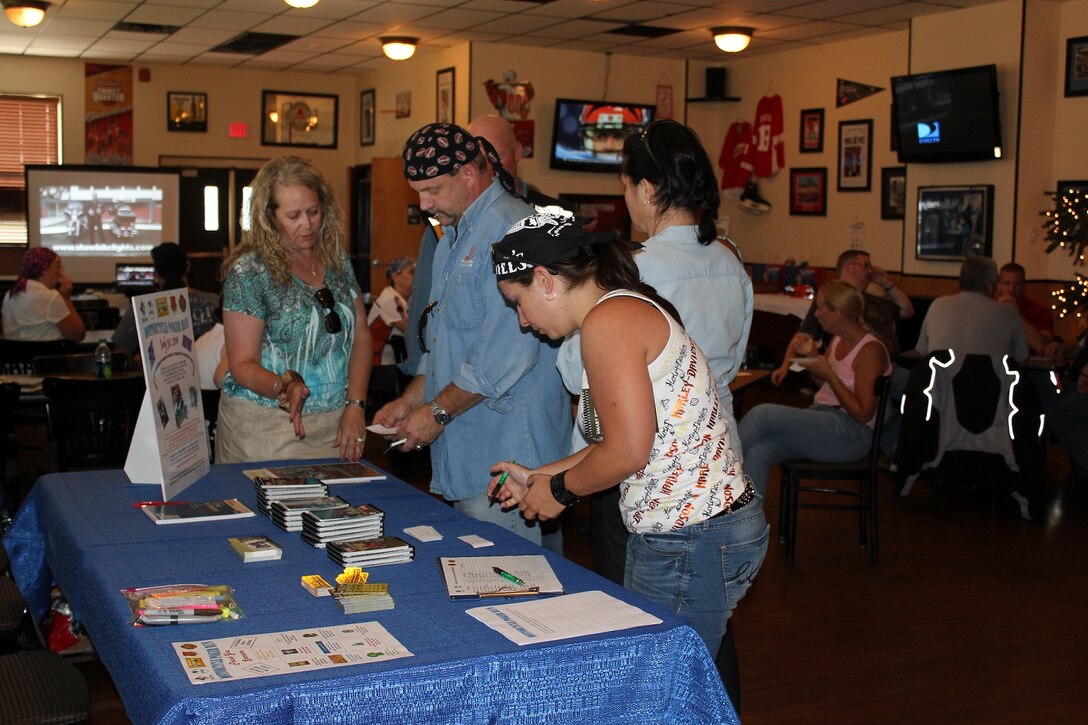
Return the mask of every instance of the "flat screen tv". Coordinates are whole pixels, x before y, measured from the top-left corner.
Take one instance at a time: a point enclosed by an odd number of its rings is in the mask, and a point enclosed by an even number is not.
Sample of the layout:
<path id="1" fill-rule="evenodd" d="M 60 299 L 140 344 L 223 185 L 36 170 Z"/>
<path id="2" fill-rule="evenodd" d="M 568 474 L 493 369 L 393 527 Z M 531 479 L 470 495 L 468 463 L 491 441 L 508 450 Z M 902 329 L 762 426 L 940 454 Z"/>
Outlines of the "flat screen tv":
<path id="1" fill-rule="evenodd" d="M 113 284 L 117 263 L 150 263 L 150 249 L 165 241 L 178 242 L 180 179 L 178 169 L 60 165 L 27 165 L 25 171 L 28 246 L 50 248 L 64 259 L 64 270 L 74 282 Z"/>
<path id="2" fill-rule="evenodd" d="M 892 78 L 893 104 L 893 122 L 897 135 L 899 161 L 903 163 L 936 163 L 993 160 L 1002 156 L 999 98 L 996 67 L 992 64 L 981 66 L 902 76 Z"/>
<path id="3" fill-rule="evenodd" d="M 615 173 L 619 171 L 624 140 L 632 133 L 638 133 L 652 122 L 655 109 L 654 105 L 605 101 L 592 101 L 557 98 L 555 110 L 550 165 L 551 169 Z"/>

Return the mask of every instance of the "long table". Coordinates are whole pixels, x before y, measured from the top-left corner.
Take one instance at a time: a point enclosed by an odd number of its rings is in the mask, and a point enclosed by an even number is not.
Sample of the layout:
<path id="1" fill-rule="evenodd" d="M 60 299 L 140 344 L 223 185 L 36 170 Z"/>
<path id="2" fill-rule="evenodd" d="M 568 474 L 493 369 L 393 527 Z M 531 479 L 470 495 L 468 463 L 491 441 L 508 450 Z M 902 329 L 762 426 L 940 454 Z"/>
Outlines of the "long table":
<path id="1" fill-rule="evenodd" d="M 317 573 L 332 581 L 340 568 L 321 551 L 277 527 L 266 517 L 157 526 L 133 504 L 160 496 L 157 487 L 131 485 L 121 470 L 46 475 L 36 483 L 3 540 L 11 557 L 14 577 L 36 613 L 44 612 L 54 578 L 89 633 L 134 723 L 398 723 L 739 723 L 704 643 L 680 618 L 588 571 L 495 526 L 470 519 L 392 476 L 383 481 L 329 487 L 353 504 L 371 503 L 386 511 L 386 532 L 412 542 L 416 553 L 413 563 L 372 568 L 371 581 L 388 582 L 394 610 L 344 616 L 329 597 L 314 598 L 300 584 L 300 576 Z M 435 558 L 437 556 L 543 554 L 569 593 L 598 589 L 663 619 L 660 625 L 519 647 L 464 613 L 481 601 L 448 599 Z M 171 646 L 173 642 L 267 633 L 376 620 L 415 656 L 319 671 L 192 686 Z M 127 623 L 131 614 L 120 589 L 184 582 L 231 585 L 246 617 L 229 623 L 136 628 Z M 254 487 L 241 471 L 261 464 L 219 465 L 180 497 L 189 502 L 237 497 L 257 511 Z M 266 534 L 283 547 L 282 560 L 244 564 L 225 541 L 229 536 Z M 439 542 L 421 543 L 402 534 L 403 527 L 431 524 L 445 537 Z M 476 550 L 456 537 L 476 533 L 495 545 Z"/>

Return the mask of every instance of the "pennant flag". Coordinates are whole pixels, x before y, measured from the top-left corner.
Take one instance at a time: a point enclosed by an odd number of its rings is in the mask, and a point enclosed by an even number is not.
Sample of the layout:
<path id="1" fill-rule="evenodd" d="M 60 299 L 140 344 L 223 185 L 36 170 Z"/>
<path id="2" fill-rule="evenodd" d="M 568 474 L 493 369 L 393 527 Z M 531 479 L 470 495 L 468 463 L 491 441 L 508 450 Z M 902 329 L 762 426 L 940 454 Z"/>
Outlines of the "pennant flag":
<path id="1" fill-rule="evenodd" d="M 883 88 L 846 80 L 839 78 L 837 82 L 836 107 L 842 107 L 850 104 L 885 90 Z"/>

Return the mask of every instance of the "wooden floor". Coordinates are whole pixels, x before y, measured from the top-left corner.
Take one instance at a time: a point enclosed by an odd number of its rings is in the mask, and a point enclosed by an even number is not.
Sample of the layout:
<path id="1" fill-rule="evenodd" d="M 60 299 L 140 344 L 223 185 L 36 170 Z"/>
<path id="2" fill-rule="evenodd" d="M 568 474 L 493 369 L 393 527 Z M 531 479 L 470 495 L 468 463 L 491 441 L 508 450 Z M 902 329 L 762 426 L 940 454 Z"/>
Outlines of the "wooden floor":
<path id="1" fill-rule="evenodd" d="M 771 546 L 759 576 L 734 617 L 742 670 L 742 718 L 747 725 L 802 722 L 871 723 L 1082 722 L 1088 709 L 1088 622 L 1088 486 L 1081 487 L 1074 506 L 1065 489 L 1068 461 L 1058 448 L 1048 454 L 1047 483 L 1050 519 L 1044 524 L 1025 523 L 1010 509 L 991 511 L 989 497 L 950 492 L 932 506 L 927 483 L 919 483 L 907 499 L 892 499 L 889 481 L 880 500 L 881 564 L 870 565 L 868 552 L 857 547 L 856 517 L 853 513 L 805 510 L 799 513 L 796 563 L 786 564 L 784 548 L 777 543 L 777 520 L 772 520 Z M 128 723 L 109 677 L 97 663 L 80 665 L 93 689 L 91 725 Z M 589 566 L 588 512 L 584 505 L 574 510 L 564 526 L 566 557 Z M 748 407 L 766 399 L 804 401 L 796 391 L 768 388 L 749 392 Z M 372 461 L 388 467 L 391 463 L 380 455 L 382 443 L 371 436 L 366 447 Z M 424 463 L 405 477 L 424 488 L 429 472 Z M 777 481 L 775 477 L 765 508 L 777 513 Z"/>

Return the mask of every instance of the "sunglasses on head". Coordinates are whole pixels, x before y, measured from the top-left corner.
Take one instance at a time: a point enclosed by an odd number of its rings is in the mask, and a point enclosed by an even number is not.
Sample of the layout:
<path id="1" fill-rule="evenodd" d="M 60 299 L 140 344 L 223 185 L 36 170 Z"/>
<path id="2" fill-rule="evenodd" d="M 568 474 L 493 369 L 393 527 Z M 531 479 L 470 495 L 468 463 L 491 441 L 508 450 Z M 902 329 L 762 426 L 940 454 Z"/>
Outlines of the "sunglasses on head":
<path id="1" fill-rule="evenodd" d="M 324 325 L 327 332 L 331 334 L 335 334 L 340 332 L 342 328 L 341 320 L 338 314 L 335 310 L 335 300 L 330 288 L 324 287 L 316 291 L 315 298 L 317 301 L 326 312 L 324 320 Z"/>

